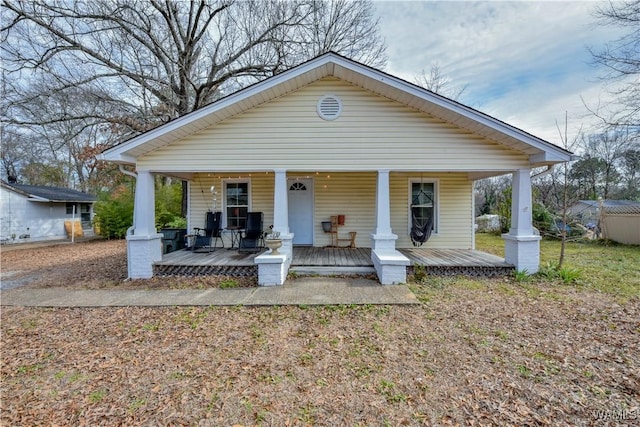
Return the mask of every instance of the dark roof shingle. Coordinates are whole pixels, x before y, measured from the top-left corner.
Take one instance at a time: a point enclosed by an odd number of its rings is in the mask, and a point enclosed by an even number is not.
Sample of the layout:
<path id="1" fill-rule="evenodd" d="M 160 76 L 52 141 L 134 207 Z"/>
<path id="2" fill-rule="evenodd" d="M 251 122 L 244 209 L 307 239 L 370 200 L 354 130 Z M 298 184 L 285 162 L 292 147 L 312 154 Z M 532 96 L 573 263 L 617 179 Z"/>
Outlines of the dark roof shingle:
<path id="1" fill-rule="evenodd" d="M 96 202 L 96 197 L 90 194 L 66 188 L 49 186 L 39 186 L 19 184 L 9 184 L 2 182 L 5 186 L 16 189 L 31 196 L 33 196 L 51 201 L 60 202 Z"/>

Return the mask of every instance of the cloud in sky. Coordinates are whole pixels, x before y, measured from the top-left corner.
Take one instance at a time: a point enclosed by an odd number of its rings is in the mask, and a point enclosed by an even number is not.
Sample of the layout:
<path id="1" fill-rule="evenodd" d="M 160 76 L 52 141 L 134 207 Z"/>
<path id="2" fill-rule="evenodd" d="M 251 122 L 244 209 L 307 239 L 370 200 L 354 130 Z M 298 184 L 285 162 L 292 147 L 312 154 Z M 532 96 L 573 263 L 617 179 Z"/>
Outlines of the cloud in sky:
<path id="1" fill-rule="evenodd" d="M 619 38 L 620 30 L 614 27 L 597 26 L 592 14 L 597 2 L 501 2 L 496 1 L 474 2 L 449 1 L 445 2 L 416 1 L 412 2 L 374 2 L 388 47 L 389 62 L 386 71 L 412 82 L 424 70 L 428 73 L 433 63 L 437 65 L 454 86 L 467 88 L 459 101 L 552 142 L 559 143 L 556 121 L 563 122 L 566 110 L 577 128 L 583 122 L 587 128 L 595 122 L 584 107 L 581 97 L 590 105 L 595 105 L 599 99 L 608 97 L 586 47 L 601 48 L 606 42 Z"/>

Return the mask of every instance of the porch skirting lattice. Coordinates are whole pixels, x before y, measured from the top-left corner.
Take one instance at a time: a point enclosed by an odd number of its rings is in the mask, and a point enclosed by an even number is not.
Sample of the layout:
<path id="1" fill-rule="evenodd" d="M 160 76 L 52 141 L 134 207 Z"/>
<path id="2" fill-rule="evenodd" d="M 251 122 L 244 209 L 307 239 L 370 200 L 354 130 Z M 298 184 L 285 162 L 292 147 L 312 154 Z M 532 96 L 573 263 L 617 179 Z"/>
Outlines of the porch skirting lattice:
<path id="1" fill-rule="evenodd" d="M 262 252 L 254 253 L 240 253 L 236 250 L 230 250 L 218 248 L 214 251 L 208 252 L 194 252 L 187 250 L 180 250 L 163 255 L 162 260 L 154 264 L 154 275 L 161 276 L 189 276 L 220 275 L 236 277 L 242 277 L 257 276 L 258 272 L 257 266 L 253 259 Z"/>
<path id="2" fill-rule="evenodd" d="M 256 265 L 250 266 L 228 266 L 206 265 L 154 265 L 154 275 L 162 277 L 163 276 L 209 276 L 207 275 L 218 276 L 245 277 L 257 276 L 258 270 Z"/>
<path id="3" fill-rule="evenodd" d="M 411 248 L 398 250 L 410 259 L 410 264 L 407 268 L 407 274 L 413 274 L 416 266 L 423 266 L 425 274 L 436 276 L 459 276 L 457 275 L 476 277 L 493 277 L 509 275 L 513 273 L 515 267 L 505 262 L 504 259 L 494 255 L 474 250 L 435 249 Z"/>
<path id="4" fill-rule="evenodd" d="M 515 267 L 505 262 L 503 258 L 475 250 L 433 249 L 427 248 L 398 249 L 411 261 L 406 274 L 413 274 L 416 265 L 423 266 L 426 274 L 436 276 L 452 276 L 461 275 L 475 277 L 493 277 L 513 274 Z M 183 250 L 165 254 L 162 260 L 154 264 L 154 274 L 158 276 L 187 276 L 220 275 L 239 277 L 257 276 L 258 271 L 254 258 L 262 252 L 251 254 L 242 254 L 234 250 L 218 249 L 210 253 L 198 253 Z M 342 268 L 373 267 L 370 248 L 339 248 L 295 247 L 292 267 L 313 267 L 334 268 L 339 275 Z"/>

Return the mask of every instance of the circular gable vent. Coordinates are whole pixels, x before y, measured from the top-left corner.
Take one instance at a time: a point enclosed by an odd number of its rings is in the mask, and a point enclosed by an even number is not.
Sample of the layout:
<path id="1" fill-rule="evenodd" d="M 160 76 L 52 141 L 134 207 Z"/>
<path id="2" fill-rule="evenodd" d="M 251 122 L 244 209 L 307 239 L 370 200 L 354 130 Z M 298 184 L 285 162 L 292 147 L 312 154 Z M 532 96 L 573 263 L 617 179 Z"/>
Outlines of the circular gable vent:
<path id="1" fill-rule="evenodd" d="M 318 114 L 322 119 L 327 120 L 333 120 L 337 119 L 340 115 L 342 110 L 342 102 L 340 98 L 334 95 L 326 95 L 321 97 L 317 104 L 317 110 Z"/>

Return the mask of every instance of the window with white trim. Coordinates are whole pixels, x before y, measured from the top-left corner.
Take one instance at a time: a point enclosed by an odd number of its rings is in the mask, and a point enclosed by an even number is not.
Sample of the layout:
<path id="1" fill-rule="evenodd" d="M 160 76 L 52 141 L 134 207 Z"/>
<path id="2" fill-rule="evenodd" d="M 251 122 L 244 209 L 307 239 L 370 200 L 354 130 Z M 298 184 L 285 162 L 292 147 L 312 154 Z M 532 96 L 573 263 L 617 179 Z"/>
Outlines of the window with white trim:
<path id="1" fill-rule="evenodd" d="M 411 232 L 412 222 L 412 210 L 416 214 L 416 218 L 421 224 L 425 224 L 428 218 L 432 216 L 434 218 L 433 227 L 433 233 L 437 235 L 439 222 L 438 217 L 438 181 L 434 180 L 410 180 L 409 185 L 409 200 L 408 215 L 409 233 Z"/>
<path id="2" fill-rule="evenodd" d="M 247 214 L 250 209 L 250 204 L 249 181 L 245 180 L 224 181 L 224 210 L 226 226 L 228 228 L 236 228 L 245 229 Z"/>

